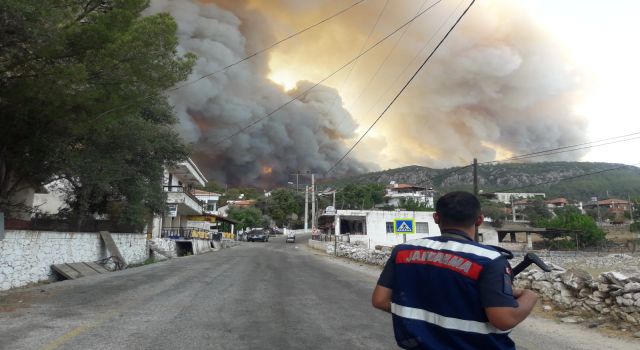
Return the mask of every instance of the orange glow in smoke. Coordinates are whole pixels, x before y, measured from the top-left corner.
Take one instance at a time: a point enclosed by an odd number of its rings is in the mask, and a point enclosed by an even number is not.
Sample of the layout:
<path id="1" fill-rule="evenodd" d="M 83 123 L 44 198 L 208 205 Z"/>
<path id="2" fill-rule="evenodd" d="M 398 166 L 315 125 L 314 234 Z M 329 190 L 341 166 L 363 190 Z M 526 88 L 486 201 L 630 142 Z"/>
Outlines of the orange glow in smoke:
<path id="1" fill-rule="evenodd" d="M 269 166 L 263 166 L 262 169 L 262 174 L 264 175 L 268 175 L 272 174 L 273 170 L 273 168 Z"/>

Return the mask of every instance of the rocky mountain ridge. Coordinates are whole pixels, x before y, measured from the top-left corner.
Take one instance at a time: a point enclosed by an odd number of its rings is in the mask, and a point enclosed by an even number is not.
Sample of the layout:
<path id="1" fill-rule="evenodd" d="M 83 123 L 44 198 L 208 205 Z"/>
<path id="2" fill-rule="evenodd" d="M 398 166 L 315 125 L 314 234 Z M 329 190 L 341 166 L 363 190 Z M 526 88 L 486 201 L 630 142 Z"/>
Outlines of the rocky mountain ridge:
<path id="1" fill-rule="evenodd" d="M 478 176 L 479 188 L 484 192 L 544 192 L 549 197 L 564 197 L 577 200 L 588 200 L 593 197 L 604 198 L 624 198 L 640 196 L 640 167 L 611 163 L 571 162 L 541 162 L 532 163 L 481 164 L 478 168 Z M 473 185 L 473 172 L 471 166 L 442 169 L 435 169 L 416 165 L 363 174 L 355 176 L 327 181 L 325 185 L 341 187 L 349 183 L 380 183 L 387 184 L 393 181 L 428 187 L 432 187 L 439 192 L 445 192 L 453 190 L 471 190 Z"/>

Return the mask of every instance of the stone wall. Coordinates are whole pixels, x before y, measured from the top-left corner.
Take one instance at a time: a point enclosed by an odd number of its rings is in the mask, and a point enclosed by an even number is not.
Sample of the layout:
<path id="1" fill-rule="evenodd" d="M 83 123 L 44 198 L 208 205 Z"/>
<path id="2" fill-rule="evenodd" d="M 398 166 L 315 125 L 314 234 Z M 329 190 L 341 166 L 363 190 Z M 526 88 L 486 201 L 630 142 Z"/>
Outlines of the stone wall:
<path id="1" fill-rule="evenodd" d="M 617 272 L 605 272 L 594 278 L 586 271 L 574 268 L 566 270 L 555 265 L 553 271 L 548 273 L 532 269 L 519 274 L 514 284 L 518 287 L 531 289 L 539 293 L 544 301 L 551 302 L 565 310 L 570 310 L 574 315 L 583 315 L 592 318 L 602 316 L 606 316 L 609 320 L 626 322 L 635 327 L 640 326 L 640 273 L 632 274 L 624 274 Z M 582 319 L 573 317 L 569 321 L 578 323 Z"/>
<path id="2" fill-rule="evenodd" d="M 71 233 L 44 231 L 7 230 L 5 239 L 0 240 L 0 291 L 23 286 L 33 283 L 52 279 L 54 274 L 51 268 L 52 264 L 88 261 L 95 261 L 110 256 L 98 233 Z M 148 253 L 145 234 L 119 233 L 112 233 L 113 238 L 121 253 L 128 264 L 140 263 L 148 258 Z"/>

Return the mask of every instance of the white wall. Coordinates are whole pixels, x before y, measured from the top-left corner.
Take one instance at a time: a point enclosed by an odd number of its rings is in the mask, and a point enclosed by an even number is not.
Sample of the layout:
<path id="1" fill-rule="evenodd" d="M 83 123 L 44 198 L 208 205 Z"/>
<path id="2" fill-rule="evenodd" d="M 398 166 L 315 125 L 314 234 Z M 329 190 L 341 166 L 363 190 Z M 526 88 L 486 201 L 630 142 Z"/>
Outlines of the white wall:
<path id="1" fill-rule="evenodd" d="M 363 241 L 372 246 L 379 245 L 384 245 L 389 246 L 403 243 L 403 235 L 398 235 L 386 232 L 386 222 L 392 222 L 397 218 L 414 218 L 415 222 L 428 222 L 429 234 L 408 234 L 406 239 L 408 240 L 440 235 L 440 230 L 433 218 L 433 212 L 394 211 L 364 211 L 338 210 L 338 216 L 366 216 L 367 235 L 350 235 L 351 242 L 358 241 Z"/>
<path id="2" fill-rule="evenodd" d="M 50 279 L 53 274 L 50 266 L 54 264 L 89 261 L 95 261 L 110 256 L 98 233 L 70 233 L 43 231 L 6 230 L 6 239 L 0 241 L 0 291 Z M 140 263 L 147 259 L 148 253 L 146 246 L 146 235 L 142 234 L 118 233 L 111 233 L 113 238 L 121 253 L 128 264 Z"/>

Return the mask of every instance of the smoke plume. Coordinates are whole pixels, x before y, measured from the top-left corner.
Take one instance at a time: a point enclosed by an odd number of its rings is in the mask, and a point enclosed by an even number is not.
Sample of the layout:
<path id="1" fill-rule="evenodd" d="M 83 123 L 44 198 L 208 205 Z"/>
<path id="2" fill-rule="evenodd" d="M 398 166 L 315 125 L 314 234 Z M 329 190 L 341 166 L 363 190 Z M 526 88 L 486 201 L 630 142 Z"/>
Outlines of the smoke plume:
<path id="1" fill-rule="evenodd" d="M 459 3 L 446 0 L 410 27 L 395 47 L 397 36 L 360 60 L 346 85 L 343 78 L 329 80 L 270 118 L 228 141 L 218 145 L 219 141 L 264 115 L 354 57 L 365 40 L 371 45 L 416 13 L 425 2 L 404 0 L 390 1 L 372 35 L 367 37 L 385 2 L 370 0 L 340 17 L 266 54 L 254 58 L 213 77 L 172 93 L 170 97 L 179 116 L 181 134 L 196 147 L 196 159 L 209 177 L 224 183 L 274 184 L 284 182 L 295 170 L 321 172 L 328 169 L 369 125 L 444 33 L 439 32 L 418 59 L 403 70 Z M 496 0 L 476 4 L 398 101 L 338 172 L 344 174 L 372 169 L 377 165 L 388 167 L 416 164 L 437 167 L 467 164 L 474 158 L 484 161 L 583 142 L 587 122 L 575 114 L 573 107 L 580 96 L 581 77 L 560 46 L 531 17 L 520 3 L 510 0 Z M 191 79 L 212 72 L 333 13 L 347 5 L 333 1 L 253 0 L 181 1 L 153 0 L 149 13 L 168 12 L 175 17 L 179 27 L 180 51 L 196 53 L 199 58 Z M 267 78 L 275 73 L 285 73 L 298 81 L 296 89 L 287 92 Z M 388 53 L 390 58 L 369 84 L 373 73 Z M 581 155 L 574 152 L 555 156 L 573 160 Z M 462 8 L 442 28 L 447 29 Z"/>
<path id="2" fill-rule="evenodd" d="M 261 55 L 209 78 L 201 80 L 171 93 L 169 98 L 178 116 L 180 132 L 186 142 L 194 144 L 195 150 L 194 158 L 208 177 L 221 183 L 236 185 L 243 184 L 263 185 L 284 184 L 296 171 L 321 173 L 329 169 L 346 151 L 345 140 L 351 139 L 357 126 L 353 118 L 342 106 L 342 99 L 334 88 L 319 86 L 265 120 L 224 142 L 220 142 L 239 130 L 257 120 L 312 85 L 305 81 L 298 82 L 296 89 L 285 93 L 283 88 L 268 79 L 268 56 Z M 258 13 L 240 9 L 243 19 L 211 2 L 153 0 L 147 13 L 169 12 L 178 22 L 179 50 L 181 54 L 191 52 L 197 55 L 198 59 L 189 81 L 218 70 L 275 41 L 268 25 Z M 355 173 L 367 170 L 361 162 L 351 160 L 340 167 L 338 173 Z M 243 27 L 243 20 L 252 24 L 250 28 Z"/>

